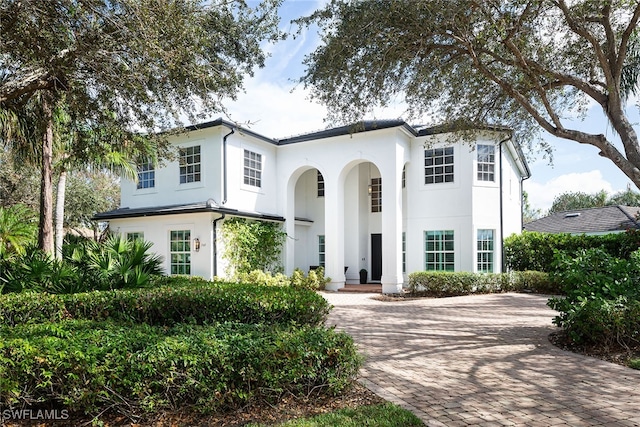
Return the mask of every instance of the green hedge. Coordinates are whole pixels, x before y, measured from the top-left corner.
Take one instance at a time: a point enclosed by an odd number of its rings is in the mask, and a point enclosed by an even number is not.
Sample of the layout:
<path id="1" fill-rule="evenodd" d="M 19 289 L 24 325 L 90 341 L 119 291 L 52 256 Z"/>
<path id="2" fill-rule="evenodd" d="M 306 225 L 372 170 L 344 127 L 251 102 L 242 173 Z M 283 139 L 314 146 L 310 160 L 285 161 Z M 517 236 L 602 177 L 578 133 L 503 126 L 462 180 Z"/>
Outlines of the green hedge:
<path id="1" fill-rule="evenodd" d="M 200 324 L 220 322 L 263 323 L 289 323 L 319 325 L 324 323 L 330 310 L 330 305 L 324 298 L 311 290 L 282 287 L 191 281 L 182 280 L 183 286 L 163 286 L 147 289 L 104 291 L 62 295 L 55 295 L 43 293 L 24 293 L 0 295 L 0 324 L 13 325 L 28 323 L 54 322 L 64 319 L 74 319 L 130 321 L 152 325 L 173 325 L 179 323 L 189 323 Z"/>
<path id="2" fill-rule="evenodd" d="M 528 271 L 494 274 L 459 272 L 426 272 L 414 272 L 409 275 L 409 289 L 411 293 L 440 297 L 458 296 L 477 293 L 516 292 L 532 292 L 550 294 L 557 294 L 561 292 L 560 287 L 551 280 L 546 272 Z"/>
<path id="3" fill-rule="evenodd" d="M 198 410 L 205 411 L 240 405 L 256 399 L 267 399 L 289 393 L 299 396 L 319 391 L 338 393 L 352 381 L 362 363 L 352 339 L 344 333 L 330 329 L 306 326 L 302 327 L 226 323 L 214 325 L 181 325 L 169 327 L 75 320 L 56 323 L 0 327 L 0 406 L 7 407 L 29 402 L 33 405 L 63 405 L 67 410 L 93 413 L 108 408 L 115 409 L 122 408 L 131 413 L 139 409 L 150 411 L 195 404 Z"/>
<path id="4" fill-rule="evenodd" d="M 532 270 L 548 272 L 552 270 L 555 251 L 563 251 L 573 256 L 583 249 L 600 248 L 613 257 L 628 259 L 634 251 L 640 248 L 640 232 L 635 230 L 629 230 L 624 233 L 601 235 L 585 235 L 555 234 L 535 232 L 526 232 L 508 237 L 504 244 L 506 266 L 510 269 L 518 271 Z"/>

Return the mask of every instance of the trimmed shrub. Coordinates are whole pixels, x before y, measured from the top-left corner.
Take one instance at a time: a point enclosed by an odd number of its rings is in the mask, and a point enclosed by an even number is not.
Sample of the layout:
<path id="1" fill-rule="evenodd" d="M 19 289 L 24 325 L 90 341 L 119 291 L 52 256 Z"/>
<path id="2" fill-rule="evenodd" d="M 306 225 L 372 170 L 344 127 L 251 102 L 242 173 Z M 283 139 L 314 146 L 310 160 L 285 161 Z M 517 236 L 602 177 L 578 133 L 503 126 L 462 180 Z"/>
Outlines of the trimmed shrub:
<path id="1" fill-rule="evenodd" d="M 171 328 L 132 324 L 118 325 L 111 323 L 72 320 L 56 323 L 0 328 L 0 404 L 5 407 L 29 402 L 45 405 L 64 405 L 68 410 L 92 413 L 109 408 L 124 408 L 129 412 L 141 409 L 151 411 L 193 404 L 200 412 L 240 405 L 258 399 L 268 399 L 287 393 L 299 396 L 317 392 L 339 393 L 352 381 L 362 363 L 352 340 L 347 334 L 330 329 L 311 327 L 279 327 L 228 323 L 209 326 L 181 325 Z"/>
<path id="2" fill-rule="evenodd" d="M 531 271 L 496 274 L 482 273 L 424 271 L 426 272 L 414 272 L 409 275 L 409 289 L 412 294 L 425 295 L 436 297 L 446 297 L 473 294 L 508 292 L 515 291 L 519 292 L 523 291 L 541 293 L 558 293 L 558 288 L 550 278 L 547 273 Z"/>
<path id="3" fill-rule="evenodd" d="M 229 321 L 233 322 L 274 324 L 281 323 L 320 325 L 324 323 L 330 310 L 330 305 L 321 295 L 309 290 L 292 288 L 238 284 L 202 283 L 183 279 L 189 286 L 170 287 L 166 286 L 155 288 L 91 292 L 66 295 L 22 294 L 0 295 L 0 318 L 5 325 L 28 323 L 55 322 L 63 318 L 98 320 L 131 321 L 153 325 L 173 325 L 177 323 L 191 323 L 200 324 Z"/>

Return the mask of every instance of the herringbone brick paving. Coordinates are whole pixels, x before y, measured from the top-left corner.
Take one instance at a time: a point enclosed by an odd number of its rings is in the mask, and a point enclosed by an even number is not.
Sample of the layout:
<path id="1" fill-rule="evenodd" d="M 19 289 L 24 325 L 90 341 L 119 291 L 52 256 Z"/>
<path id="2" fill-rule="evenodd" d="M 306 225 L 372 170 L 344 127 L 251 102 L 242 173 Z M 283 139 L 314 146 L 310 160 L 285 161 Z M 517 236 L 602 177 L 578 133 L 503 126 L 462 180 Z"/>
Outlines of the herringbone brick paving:
<path id="1" fill-rule="evenodd" d="M 328 323 L 350 333 L 367 359 L 361 373 L 361 381 L 382 397 L 414 412 L 429 426 L 640 426 L 640 371 L 558 349 L 549 342 L 548 335 L 557 329 L 551 322 L 555 313 L 546 306 L 547 296 L 524 294 L 498 294 L 393 302 L 374 301 L 371 294 L 324 293 L 325 297 L 335 306 Z"/>

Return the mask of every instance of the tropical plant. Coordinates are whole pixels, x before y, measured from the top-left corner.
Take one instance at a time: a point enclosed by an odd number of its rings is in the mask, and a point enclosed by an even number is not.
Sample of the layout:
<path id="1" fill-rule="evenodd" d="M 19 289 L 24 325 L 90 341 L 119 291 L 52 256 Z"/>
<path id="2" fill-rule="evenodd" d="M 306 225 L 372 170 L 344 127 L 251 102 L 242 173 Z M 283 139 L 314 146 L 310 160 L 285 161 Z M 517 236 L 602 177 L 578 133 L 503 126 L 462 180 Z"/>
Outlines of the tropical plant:
<path id="1" fill-rule="evenodd" d="M 23 254 L 27 246 L 34 243 L 37 230 L 34 213 L 24 205 L 15 205 L 7 208 L 0 206 L 0 259 L 4 259 L 16 254 Z"/>
<path id="2" fill-rule="evenodd" d="M 84 267 L 85 280 L 94 282 L 95 289 L 117 289 L 142 287 L 148 285 L 152 275 L 162 274 L 162 257 L 150 252 L 152 244 L 139 239 L 133 240 L 128 240 L 122 235 L 112 235 L 103 243 L 89 241 L 84 245 L 77 246 L 71 255 L 71 259 L 80 267 Z"/>

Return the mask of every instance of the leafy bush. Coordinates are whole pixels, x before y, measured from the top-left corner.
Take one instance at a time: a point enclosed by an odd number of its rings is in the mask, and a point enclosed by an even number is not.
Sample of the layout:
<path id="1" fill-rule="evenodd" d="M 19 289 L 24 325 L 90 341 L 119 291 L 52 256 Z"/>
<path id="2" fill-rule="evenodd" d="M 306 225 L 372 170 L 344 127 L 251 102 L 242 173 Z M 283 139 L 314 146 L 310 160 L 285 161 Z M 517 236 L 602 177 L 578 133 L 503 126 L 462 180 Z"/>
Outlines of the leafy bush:
<path id="1" fill-rule="evenodd" d="M 524 232 L 518 235 L 513 235 L 505 239 L 505 262 L 509 269 L 519 271 L 531 270 L 547 272 L 551 271 L 556 251 L 564 251 L 571 255 L 575 255 L 582 250 L 593 248 L 600 248 L 610 255 L 618 258 L 629 259 L 632 253 L 640 247 L 640 232 L 636 230 L 629 230 L 624 233 L 601 235 L 583 235 L 555 234 L 535 232 Z"/>
<path id="2" fill-rule="evenodd" d="M 554 318 L 554 323 L 563 328 L 571 340 L 580 343 L 594 343 L 608 345 L 626 345 L 640 343 L 640 251 L 634 252 L 628 260 L 613 257 L 602 249 L 590 249 L 579 252 L 575 257 L 561 252 L 557 254 L 552 278 L 562 284 L 566 297 L 562 298 L 552 298 L 548 305 L 561 313 Z"/>
<path id="3" fill-rule="evenodd" d="M 325 328 L 307 327 L 296 328 L 228 323 L 208 326 L 182 325 L 170 328 L 131 324 L 117 325 L 111 323 L 72 320 L 55 323 L 0 328 L 3 338 L 0 343 L 0 404 L 5 407 L 29 402 L 48 405 L 63 405 L 70 410 L 81 410 L 89 413 L 109 408 L 123 407 L 129 412 L 133 409 L 155 410 L 193 404 L 202 411 L 243 404 L 256 399 L 268 399 L 288 392 L 298 396 L 320 391 L 338 393 L 352 381 L 362 363 L 352 339 L 344 333 Z"/>
<path id="4" fill-rule="evenodd" d="M 324 267 L 319 267 L 313 270 L 310 270 L 307 276 L 299 269 L 295 269 L 290 280 L 291 286 L 297 289 L 324 290 L 327 283 L 329 283 L 331 279 L 324 276 Z"/>
<path id="5" fill-rule="evenodd" d="M 274 275 L 269 272 L 266 272 L 262 270 L 254 270 L 248 273 L 241 273 L 237 275 L 237 281 L 241 283 L 252 284 L 263 286 L 289 286 L 291 283 L 291 279 L 282 273 L 277 273 Z"/>
<path id="6" fill-rule="evenodd" d="M 550 278 L 547 273 L 530 271 L 495 274 L 460 272 L 448 272 L 427 271 L 423 272 L 414 272 L 409 275 L 409 291 L 414 294 L 422 294 L 437 297 L 444 297 L 465 295 L 477 293 L 490 293 L 516 291 L 525 291 L 543 293 L 558 293 L 558 288 Z"/>
<path id="7" fill-rule="evenodd" d="M 182 279 L 188 286 L 150 288 L 129 290 L 99 291 L 66 295 L 45 296 L 41 294 L 9 294 L 0 296 L 0 317 L 6 325 L 55 321 L 64 318 L 99 320 L 132 321 L 154 325 L 172 325 L 178 323 L 195 323 L 199 324 L 230 321 L 249 323 L 290 323 L 320 325 L 324 323 L 330 310 L 330 305 L 323 297 L 312 291 L 287 287 L 276 287 L 239 284 L 220 284 Z M 172 283 L 181 283 L 173 279 Z"/>

